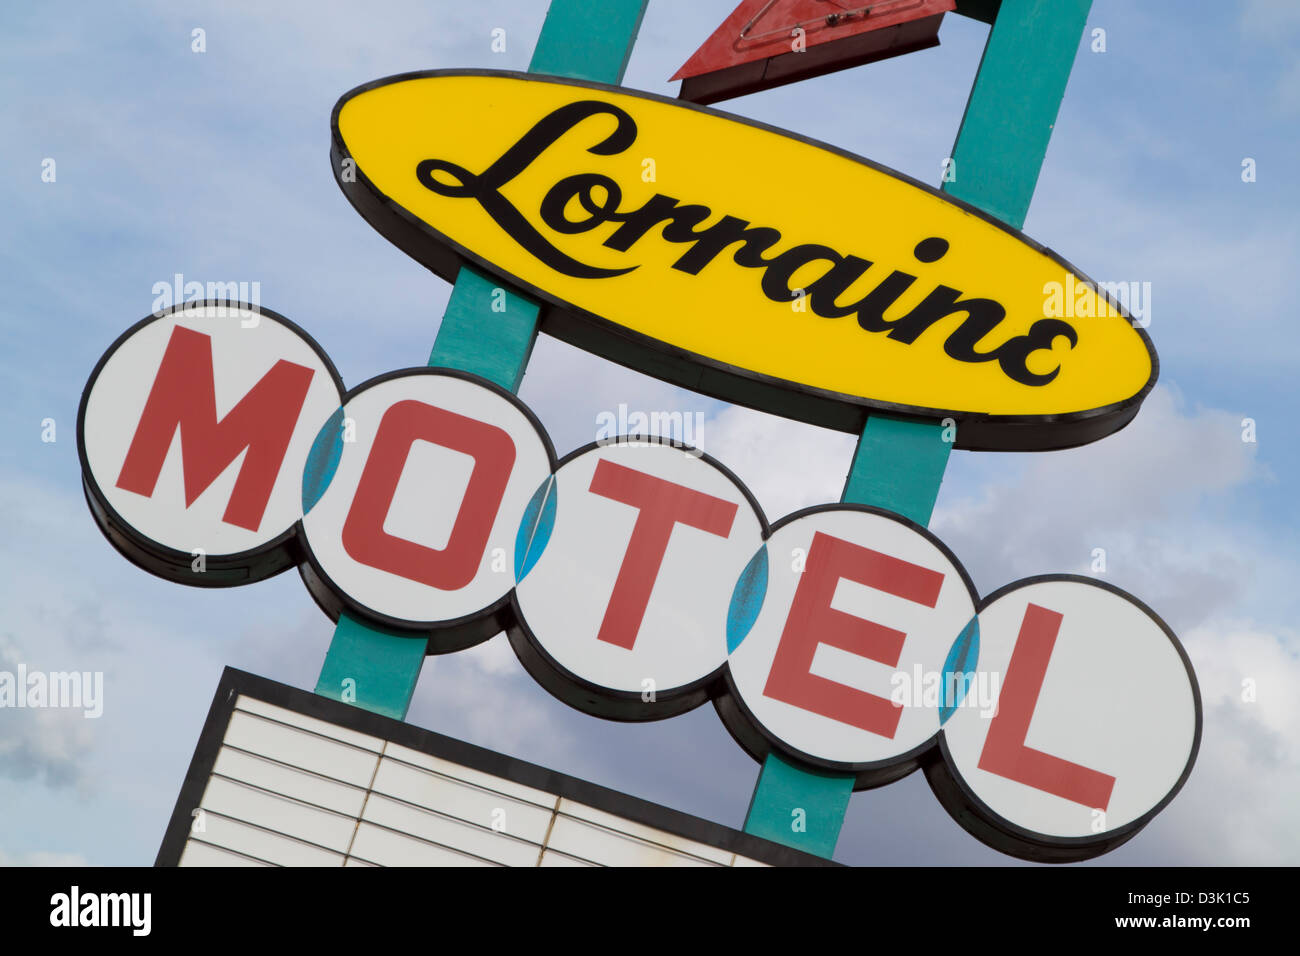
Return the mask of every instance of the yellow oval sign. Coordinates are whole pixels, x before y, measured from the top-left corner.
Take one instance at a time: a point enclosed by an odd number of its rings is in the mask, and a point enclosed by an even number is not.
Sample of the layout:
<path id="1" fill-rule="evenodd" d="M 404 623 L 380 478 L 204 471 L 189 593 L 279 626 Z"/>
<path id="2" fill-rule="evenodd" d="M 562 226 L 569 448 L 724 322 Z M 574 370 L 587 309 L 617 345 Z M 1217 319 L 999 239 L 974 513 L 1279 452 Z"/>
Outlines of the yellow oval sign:
<path id="1" fill-rule="evenodd" d="M 868 160 L 731 115 L 621 88 L 505 72 L 438 71 L 383 79 L 346 94 L 332 117 L 334 172 L 347 196 L 370 224 L 412 256 L 450 280 L 466 261 L 535 296 L 543 303 L 543 330 L 608 358 L 711 395 L 833 428 L 857 431 L 871 411 L 955 420 L 958 448 L 1043 450 L 1090 442 L 1127 424 L 1156 379 L 1157 361 L 1148 337 L 1111 297 L 1050 251 L 968 205 Z"/>

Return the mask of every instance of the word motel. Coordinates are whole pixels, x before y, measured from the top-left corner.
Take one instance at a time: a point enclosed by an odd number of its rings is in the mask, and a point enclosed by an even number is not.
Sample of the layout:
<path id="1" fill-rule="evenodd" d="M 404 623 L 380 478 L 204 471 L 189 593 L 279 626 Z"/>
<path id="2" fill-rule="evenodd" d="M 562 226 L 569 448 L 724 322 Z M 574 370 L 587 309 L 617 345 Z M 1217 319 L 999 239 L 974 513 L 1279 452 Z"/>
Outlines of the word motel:
<path id="1" fill-rule="evenodd" d="M 1151 609 L 1113 586 L 1067 573 L 1026 578 L 981 597 L 956 555 L 929 530 L 889 510 L 831 503 L 770 520 L 741 479 L 707 453 L 634 435 L 601 440 L 558 456 L 536 416 L 516 396 L 475 375 L 436 366 L 392 371 L 346 390 L 329 358 L 303 330 L 276 312 L 224 303 L 178 308 L 143 319 L 110 347 L 91 375 L 82 398 L 77 434 L 87 499 L 107 538 L 133 562 L 171 580 L 202 587 L 242 585 L 296 567 L 315 601 L 334 620 L 344 614 L 423 645 L 428 654 L 455 652 L 505 632 L 522 665 L 548 692 L 584 712 L 619 720 L 667 719 L 711 700 L 730 734 L 757 760 L 773 752 L 800 767 L 852 775 L 858 788 L 876 787 L 922 769 L 942 804 L 978 836 L 1037 859 L 1078 859 L 1101 853 L 1134 835 L 1183 783 L 1199 744 L 1200 710 L 1196 683 L 1179 641 Z"/>

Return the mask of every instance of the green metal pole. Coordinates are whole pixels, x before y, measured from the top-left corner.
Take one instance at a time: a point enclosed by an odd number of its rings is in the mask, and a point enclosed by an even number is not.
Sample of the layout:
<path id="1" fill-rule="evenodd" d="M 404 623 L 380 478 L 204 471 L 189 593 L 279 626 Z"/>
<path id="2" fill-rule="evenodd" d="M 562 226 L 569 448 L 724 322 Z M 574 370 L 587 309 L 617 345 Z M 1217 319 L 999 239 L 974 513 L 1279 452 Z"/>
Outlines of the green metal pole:
<path id="1" fill-rule="evenodd" d="M 943 183 L 943 189 L 1018 228 L 1023 226 L 1092 0 L 1003 0 L 996 13 L 953 150 L 952 181 Z M 887 508 L 926 526 L 929 522 L 951 448 L 941 423 L 873 415 L 865 425 L 840 500 Z M 815 773 L 796 767 L 772 753 L 763 763 L 744 825 L 745 831 L 828 858 L 833 855 L 853 787 L 853 776 Z M 989 4 L 981 1 L 977 15 L 987 14 Z"/>
<path id="2" fill-rule="evenodd" d="M 952 153 L 954 180 L 943 183 L 943 190 L 972 204 L 1017 228 L 1023 227 L 1090 8 L 1092 0 L 1003 0 L 990 34 Z"/>
<path id="3" fill-rule="evenodd" d="M 518 388 L 535 341 L 540 309 L 536 302 L 467 266 L 457 276 L 428 364 L 476 373 L 513 392 Z M 407 713 L 426 654 L 427 638 L 390 633 L 341 614 L 314 692 L 402 720 Z M 605 0 L 597 4 L 581 0 L 551 0 L 529 71 L 613 84 L 621 82 L 648 0 Z M 503 288 L 506 312 L 492 312 L 492 296 L 497 288 Z"/>

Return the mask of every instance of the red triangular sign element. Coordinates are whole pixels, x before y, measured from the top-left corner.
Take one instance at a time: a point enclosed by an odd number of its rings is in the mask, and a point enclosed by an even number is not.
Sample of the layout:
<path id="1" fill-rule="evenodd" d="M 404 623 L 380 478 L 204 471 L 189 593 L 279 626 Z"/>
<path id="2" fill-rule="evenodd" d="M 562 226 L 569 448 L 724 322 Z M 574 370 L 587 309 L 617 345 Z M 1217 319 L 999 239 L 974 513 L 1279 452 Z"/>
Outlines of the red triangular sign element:
<path id="1" fill-rule="evenodd" d="M 877 0 L 873 4 L 859 0 L 744 0 L 672 78 L 684 80 L 679 97 L 699 103 L 708 103 L 937 45 L 942 15 L 955 9 L 955 0 Z"/>

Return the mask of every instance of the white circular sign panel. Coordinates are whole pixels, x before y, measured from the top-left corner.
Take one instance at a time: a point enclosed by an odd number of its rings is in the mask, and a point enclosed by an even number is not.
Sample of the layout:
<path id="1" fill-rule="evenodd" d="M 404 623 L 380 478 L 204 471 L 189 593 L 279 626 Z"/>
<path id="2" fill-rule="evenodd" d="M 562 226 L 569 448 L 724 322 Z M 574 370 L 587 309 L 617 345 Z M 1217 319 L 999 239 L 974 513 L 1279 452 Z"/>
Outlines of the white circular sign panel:
<path id="1" fill-rule="evenodd" d="M 943 728 L 948 772 L 954 774 L 987 823 L 1005 833 L 1005 850 L 1033 856 L 1034 843 L 1052 844 L 1067 851 L 1072 840 L 1085 857 L 1091 842 L 1110 848 L 1140 828 L 1181 786 L 1195 757 L 1200 735 L 1200 697 L 1186 656 L 1166 626 L 1152 612 L 1121 591 L 1086 578 L 1061 575 L 1018 582 L 991 596 L 980 613 L 979 672 L 997 675 L 996 716 L 961 708 Z"/>
<path id="2" fill-rule="evenodd" d="M 951 649 L 975 616 L 975 596 L 968 578 L 956 559 L 934 538 L 918 526 L 887 512 L 847 504 L 804 511 L 778 524 L 766 544 L 766 585 L 758 591 L 762 606 L 735 615 L 753 620 L 746 631 L 733 635 L 728 666 L 733 693 L 743 707 L 731 719 L 747 719 L 767 739 L 815 766 L 858 773 L 860 786 L 898 777 L 898 765 L 914 760 L 938 733 L 940 699 L 925 691 L 939 680 Z"/>
<path id="3" fill-rule="evenodd" d="M 477 619 L 491 618 L 513 587 L 512 558 L 519 519 L 535 489 L 551 475 L 553 454 L 541 426 L 513 396 L 479 378 L 448 370 L 419 368 L 382 375 L 349 393 L 340 416 L 322 430 L 315 458 L 303 483 L 304 506 L 303 535 L 309 563 L 303 574 L 321 605 L 334 612 L 343 607 L 382 626 L 411 630 L 450 630 Z M 441 646 L 435 633 L 431 648 L 442 652 L 467 645 L 452 635 Z M 474 640 L 485 639 L 501 628 L 488 621 L 473 631 Z"/>
<path id="4" fill-rule="evenodd" d="M 83 395 L 78 432 L 84 479 L 96 517 L 132 560 L 161 575 L 196 585 L 243 584 L 292 565 L 291 532 L 301 515 L 301 473 L 318 429 L 341 404 L 342 385 L 334 368 L 319 346 L 294 324 L 268 309 L 228 303 L 206 303 L 177 307 L 142 321 L 122 336 L 102 358 Z"/>
<path id="5" fill-rule="evenodd" d="M 669 443 L 622 439 L 585 448 L 563 460 L 555 475 L 552 526 L 542 526 L 543 544 L 534 539 L 515 597 L 519 625 L 511 634 L 522 660 L 543 684 L 576 707 L 597 713 L 641 719 L 664 718 L 705 700 L 703 684 L 714 678 L 726 660 L 726 621 L 734 577 L 761 543 L 766 524 L 751 496 L 735 477 L 700 452 Z"/>

